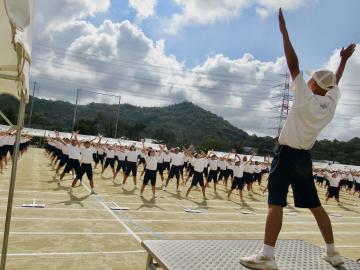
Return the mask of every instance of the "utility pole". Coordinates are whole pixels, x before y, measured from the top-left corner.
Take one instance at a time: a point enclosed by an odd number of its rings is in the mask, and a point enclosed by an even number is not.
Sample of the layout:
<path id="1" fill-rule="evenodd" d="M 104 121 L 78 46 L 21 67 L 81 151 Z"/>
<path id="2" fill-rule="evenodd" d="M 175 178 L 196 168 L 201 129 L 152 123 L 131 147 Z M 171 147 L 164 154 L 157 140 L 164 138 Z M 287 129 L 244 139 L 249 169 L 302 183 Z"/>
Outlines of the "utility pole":
<path id="1" fill-rule="evenodd" d="M 287 74 L 280 74 L 285 78 L 285 82 L 281 84 L 274 87 L 281 87 L 282 93 L 282 94 L 275 97 L 276 98 L 281 98 L 281 104 L 273 107 L 273 109 L 277 109 L 276 110 L 280 109 L 280 114 L 276 118 L 278 119 L 278 123 L 277 127 L 273 128 L 270 128 L 276 130 L 276 135 L 277 139 L 279 137 L 285 121 L 287 118 L 289 113 L 290 107 L 290 103 L 291 99 L 290 94 L 290 77 L 289 73 L 285 73 Z"/>
<path id="2" fill-rule="evenodd" d="M 121 96 L 119 96 L 119 100 L 117 114 L 116 125 L 115 129 L 115 133 L 114 138 L 117 138 L 118 122 L 119 120 L 120 106 L 121 100 Z"/>
<path id="3" fill-rule="evenodd" d="M 35 80 L 33 86 L 33 91 L 32 95 L 31 104 L 29 118 L 28 126 L 30 129 L 31 125 L 31 122 L 32 118 L 33 108 L 35 96 L 37 82 Z"/>
<path id="4" fill-rule="evenodd" d="M 77 109 L 78 105 L 79 91 L 82 91 L 79 89 L 77 89 L 76 102 L 74 112 L 73 123 L 72 127 L 72 131 L 74 131 L 76 119 Z"/>

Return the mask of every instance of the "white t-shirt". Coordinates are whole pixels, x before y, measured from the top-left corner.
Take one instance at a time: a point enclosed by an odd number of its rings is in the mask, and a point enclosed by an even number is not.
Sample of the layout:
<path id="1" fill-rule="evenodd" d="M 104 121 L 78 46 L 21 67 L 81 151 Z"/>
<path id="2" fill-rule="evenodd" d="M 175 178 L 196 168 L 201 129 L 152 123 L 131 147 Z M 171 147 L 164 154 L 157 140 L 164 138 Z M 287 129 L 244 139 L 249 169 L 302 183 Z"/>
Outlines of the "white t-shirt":
<path id="1" fill-rule="evenodd" d="M 200 173 L 204 171 L 204 165 L 206 161 L 204 158 L 196 158 L 192 160 L 192 164 L 194 167 L 194 171 L 198 172 Z"/>
<path id="2" fill-rule="evenodd" d="M 155 171 L 156 169 L 157 171 L 157 164 L 158 162 L 156 156 L 152 157 L 147 155 L 145 156 L 144 156 L 146 163 L 146 169 Z"/>
<path id="3" fill-rule="evenodd" d="M 357 184 L 360 184 L 360 176 L 353 176 L 353 178 Z"/>
<path id="4" fill-rule="evenodd" d="M 287 118 L 279 138 L 279 145 L 286 145 L 296 149 L 301 149 L 308 150 L 312 148 L 320 132 L 330 123 L 334 116 L 337 105 L 341 95 L 338 87 L 337 86 L 327 92 L 326 96 L 322 96 L 314 95 L 307 85 L 301 74 L 299 74 L 294 81 L 294 99 L 293 106 Z"/>
<path id="5" fill-rule="evenodd" d="M 170 162 L 171 158 L 171 155 L 169 154 L 164 154 L 164 162 Z"/>
<path id="6" fill-rule="evenodd" d="M 156 153 L 156 158 L 158 163 L 163 163 L 164 161 L 164 153 L 162 152 L 160 153 Z"/>
<path id="7" fill-rule="evenodd" d="M 81 158 L 80 150 L 79 147 L 71 145 L 72 144 L 68 144 L 67 146 L 69 155 L 69 159 L 73 159 L 80 160 Z"/>
<path id="8" fill-rule="evenodd" d="M 110 149 L 106 149 L 105 151 L 106 155 L 106 158 L 111 159 L 115 157 L 115 151 Z"/>
<path id="9" fill-rule="evenodd" d="M 339 185 L 341 178 L 338 176 L 334 177 L 330 175 L 329 176 L 329 182 L 331 187 L 339 187 Z"/>
<path id="10" fill-rule="evenodd" d="M 217 170 L 218 166 L 218 162 L 215 158 L 215 160 L 209 159 L 208 164 L 209 162 L 210 170 Z"/>
<path id="11" fill-rule="evenodd" d="M 115 154 L 118 158 L 118 160 L 123 161 L 125 160 L 125 152 L 117 151 L 115 151 Z"/>
<path id="12" fill-rule="evenodd" d="M 244 172 L 248 173 L 252 173 L 250 174 L 254 173 L 254 166 L 249 163 L 246 163 L 244 166 Z"/>
<path id="13" fill-rule="evenodd" d="M 177 166 L 182 166 L 184 163 L 184 154 L 181 152 L 177 153 L 179 154 L 172 153 L 171 155 L 172 165 Z"/>
<path id="14" fill-rule="evenodd" d="M 232 166 L 233 174 L 234 172 L 234 177 L 241 178 L 243 177 L 244 167 L 246 166 L 243 164 L 238 165 L 240 166 L 233 165 L 235 166 Z"/>
<path id="15" fill-rule="evenodd" d="M 82 146 L 81 148 L 80 146 L 80 150 L 82 163 L 87 164 L 91 164 L 93 159 L 93 153 L 95 153 L 95 149 L 92 147 L 87 148 Z"/>
<path id="16" fill-rule="evenodd" d="M 129 162 L 137 162 L 138 157 L 139 153 L 138 151 L 127 151 L 126 154 L 128 163 Z"/>

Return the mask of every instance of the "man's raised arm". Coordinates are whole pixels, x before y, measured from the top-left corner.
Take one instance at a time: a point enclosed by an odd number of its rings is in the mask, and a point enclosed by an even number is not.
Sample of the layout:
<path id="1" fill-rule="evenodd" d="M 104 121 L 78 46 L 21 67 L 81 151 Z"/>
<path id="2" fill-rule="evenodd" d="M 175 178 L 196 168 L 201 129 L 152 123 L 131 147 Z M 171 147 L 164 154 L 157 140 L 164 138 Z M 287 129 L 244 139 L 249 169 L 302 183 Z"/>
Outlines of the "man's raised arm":
<path id="1" fill-rule="evenodd" d="M 298 59 L 295 51 L 291 43 L 286 26 L 285 20 L 282 11 L 281 7 L 279 10 L 279 25 L 283 38 L 284 49 L 287 62 L 288 66 L 292 79 L 293 80 L 295 80 L 297 76 L 300 72 Z"/>
<path id="2" fill-rule="evenodd" d="M 336 83 L 338 84 L 344 72 L 347 61 L 352 55 L 355 50 L 356 45 L 354 44 L 350 44 L 345 50 L 343 47 L 340 53 L 341 60 L 340 64 L 336 73 Z"/>

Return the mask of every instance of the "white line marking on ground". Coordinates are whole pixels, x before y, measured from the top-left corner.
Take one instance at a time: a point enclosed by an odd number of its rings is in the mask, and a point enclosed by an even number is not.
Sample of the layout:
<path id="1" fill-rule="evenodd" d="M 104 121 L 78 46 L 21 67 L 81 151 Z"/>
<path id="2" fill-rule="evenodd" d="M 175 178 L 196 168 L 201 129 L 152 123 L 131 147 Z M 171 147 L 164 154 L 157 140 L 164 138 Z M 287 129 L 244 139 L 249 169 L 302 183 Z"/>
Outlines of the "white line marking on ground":
<path id="1" fill-rule="evenodd" d="M 121 254 L 131 254 L 144 253 L 147 251 L 143 250 L 135 250 L 131 251 L 109 251 L 89 252 L 60 252 L 40 253 L 9 253 L 8 256 L 18 257 L 29 256 L 39 256 L 43 257 L 50 256 L 70 256 L 89 255 L 107 255 L 116 254 L 114 255 Z"/>
<path id="2" fill-rule="evenodd" d="M 115 219 L 131 234 L 140 244 L 142 241 L 133 230 L 124 223 L 112 210 L 110 210 L 108 206 L 102 201 L 100 196 L 98 195 L 95 196 L 99 199 L 98 203 L 100 203 Z M 89 191 L 90 192 L 91 192 L 90 188 L 87 185 L 83 184 L 83 187 Z"/>

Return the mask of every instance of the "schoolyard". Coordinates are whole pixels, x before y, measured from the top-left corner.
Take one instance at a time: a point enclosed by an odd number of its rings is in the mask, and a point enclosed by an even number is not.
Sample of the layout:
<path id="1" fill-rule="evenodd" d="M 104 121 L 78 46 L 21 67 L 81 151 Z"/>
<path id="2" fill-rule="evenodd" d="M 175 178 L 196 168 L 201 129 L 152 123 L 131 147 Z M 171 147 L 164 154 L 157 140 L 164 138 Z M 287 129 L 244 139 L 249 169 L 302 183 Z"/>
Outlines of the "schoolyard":
<path id="1" fill-rule="evenodd" d="M 43 149 L 30 148 L 28 152 L 19 162 L 8 252 L 7 269 L 145 269 L 146 253 L 140 245 L 141 240 L 152 239 L 262 239 L 267 207 L 266 200 L 257 185 L 253 194 L 245 193 L 245 204 L 241 203 L 236 192 L 232 194 L 231 201 L 228 201 L 222 182 L 218 187 L 218 194 L 214 195 L 212 185 L 207 191 L 207 200 L 203 201 L 200 189 L 194 189 L 189 199 L 185 199 L 185 187 L 181 186 L 182 192 L 177 194 L 175 187 L 175 180 L 170 184 L 167 192 L 162 191 L 160 178 L 158 177 L 157 198 L 153 199 L 149 187 L 145 192 L 144 199 L 139 196 L 141 182 L 138 178 L 138 189 L 134 188 L 131 177 L 125 186 L 113 185 L 109 169 L 102 178 L 97 168 L 94 175 L 97 195 L 90 195 L 89 184 L 85 175 L 84 185 L 75 188 L 72 195 L 67 192 L 73 178 L 69 175 L 59 182 L 53 178 L 54 172 Z M 341 197 L 342 205 L 338 206 L 333 200 L 325 207 L 331 216 L 338 250 L 345 256 L 357 260 L 360 256 L 360 203 L 357 199 L 342 192 Z M 300 239 L 322 246 L 323 241 L 315 221 L 308 210 L 296 209 L 292 207 L 291 192 L 288 199 L 291 204 L 285 209 L 284 224 L 279 239 Z M 0 175 L 1 229 L 3 231 L 11 166 Z M 32 203 L 34 198 L 38 204 L 45 204 L 45 208 L 23 208 L 21 204 Z M 112 211 L 113 202 L 122 207 L 130 207 L 129 211 Z M 325 188 L 318 188 L 320 196 L 324 203 Z M 193 213 L 185 212 L 184 208 L 201 211 L 201 213 Z"/>

